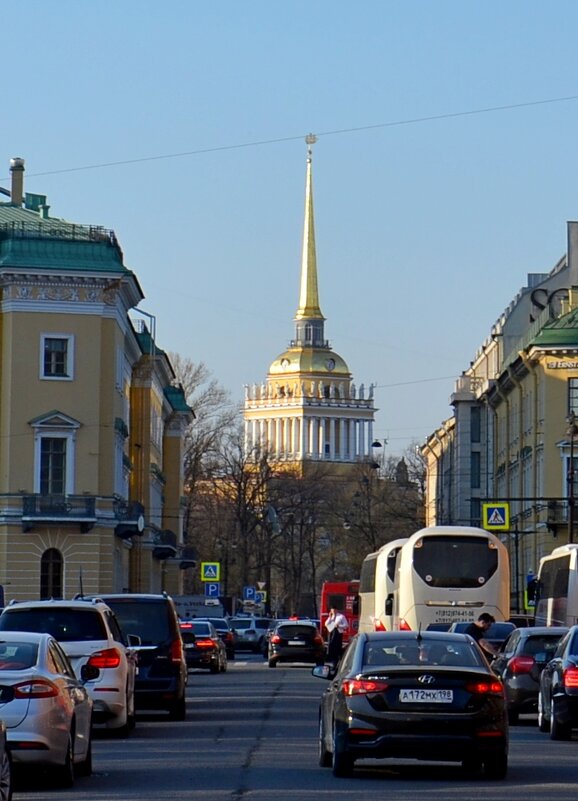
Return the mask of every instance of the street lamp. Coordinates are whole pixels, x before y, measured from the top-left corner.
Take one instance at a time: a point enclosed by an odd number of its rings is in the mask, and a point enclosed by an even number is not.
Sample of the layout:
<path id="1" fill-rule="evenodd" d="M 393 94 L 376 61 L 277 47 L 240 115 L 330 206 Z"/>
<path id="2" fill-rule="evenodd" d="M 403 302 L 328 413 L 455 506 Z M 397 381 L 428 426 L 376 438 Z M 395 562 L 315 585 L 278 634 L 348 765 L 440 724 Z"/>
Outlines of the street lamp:
<path id="1" fill-rule="evenodd" d="M 568 503 L 568 542 L 573 544 L 574 522 L 575 485 L 574 482 L 574 447 L 575 437 L 578 432 L 578 427 L 574 411 L 571 411 L 567 418 L 568 427 L 567 434 L 570 439 L 570 455 L 567 473 L 568 489 L 567 487 Z"/>

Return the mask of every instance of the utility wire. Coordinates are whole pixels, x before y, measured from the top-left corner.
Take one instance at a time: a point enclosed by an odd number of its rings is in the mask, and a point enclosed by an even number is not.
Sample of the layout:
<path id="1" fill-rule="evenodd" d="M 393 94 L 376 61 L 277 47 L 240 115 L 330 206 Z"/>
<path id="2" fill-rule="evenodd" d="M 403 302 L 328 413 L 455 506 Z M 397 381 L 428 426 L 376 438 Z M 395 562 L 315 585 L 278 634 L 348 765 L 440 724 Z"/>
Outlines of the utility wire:
<path id="1" fill-rule="evenodd" d="M 557 103 L 569 102 L 578 100 L 578 95 L 536 100 L 520 103 L 486 107 L 462 111 L 412 118 L 361 126 L 324 131 L 316 133 L 316 137 L 341 135 L 441 120 L 492 113 Z M 252 141 L 241 143 L 211 147 L 173 153 L 121 160 L 33 173 L 27 173 L 28 177 L 37 177 L 128 165 L 212 153 L 257 147 L 304 139 L 305 134 Z"/>

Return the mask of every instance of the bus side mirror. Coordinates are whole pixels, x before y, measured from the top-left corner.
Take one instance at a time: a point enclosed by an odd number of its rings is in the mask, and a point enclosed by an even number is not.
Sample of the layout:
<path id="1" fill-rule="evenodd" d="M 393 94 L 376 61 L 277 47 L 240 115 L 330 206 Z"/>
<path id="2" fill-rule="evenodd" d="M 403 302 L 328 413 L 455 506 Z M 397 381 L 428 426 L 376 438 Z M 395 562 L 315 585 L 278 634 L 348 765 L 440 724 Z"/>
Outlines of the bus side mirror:
<path id="1" fill-rule="evenodd" d="M 385 604 L 385 614 L 391 616 L 393 612 L 393 594 L 389 594 L 386 599 Z"/>

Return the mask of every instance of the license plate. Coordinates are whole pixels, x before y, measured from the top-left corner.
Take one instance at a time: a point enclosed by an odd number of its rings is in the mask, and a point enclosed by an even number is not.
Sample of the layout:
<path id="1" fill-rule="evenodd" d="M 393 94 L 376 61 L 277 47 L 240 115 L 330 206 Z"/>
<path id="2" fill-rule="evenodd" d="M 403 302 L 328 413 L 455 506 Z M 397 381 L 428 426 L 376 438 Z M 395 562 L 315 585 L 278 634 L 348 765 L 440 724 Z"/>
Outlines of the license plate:
<path id="1" fill-rule="evenodd" d="M 299 640 L 295 640 L 293 641 L 288 641 L 288 645 L 303 646 L 305 646 L 305 641 Z"/>
<path id="2" fill-rule="evenodd" d="M 451 703 L 453 700 L 453 690 L 441 689 L 436 690 L 430 689 L 400 689 L 399 696 L 400 702 L 417 703 Z"/>

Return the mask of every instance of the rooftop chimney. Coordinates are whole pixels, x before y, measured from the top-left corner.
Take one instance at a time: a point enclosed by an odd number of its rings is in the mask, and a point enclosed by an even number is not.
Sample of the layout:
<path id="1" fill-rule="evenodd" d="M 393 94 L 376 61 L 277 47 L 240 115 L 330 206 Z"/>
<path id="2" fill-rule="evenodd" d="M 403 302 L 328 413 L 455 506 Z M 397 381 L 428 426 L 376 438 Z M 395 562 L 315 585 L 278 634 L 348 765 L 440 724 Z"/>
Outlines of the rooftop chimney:
<path id="1" fill-rule="evenodd" d="M 13 205 L 21 206 L 24 198 L 23 188 L 24 166 L 25 161 L 21 158 L 12 158 L 10 161 L 11 183 L 11 201 Z"/>

